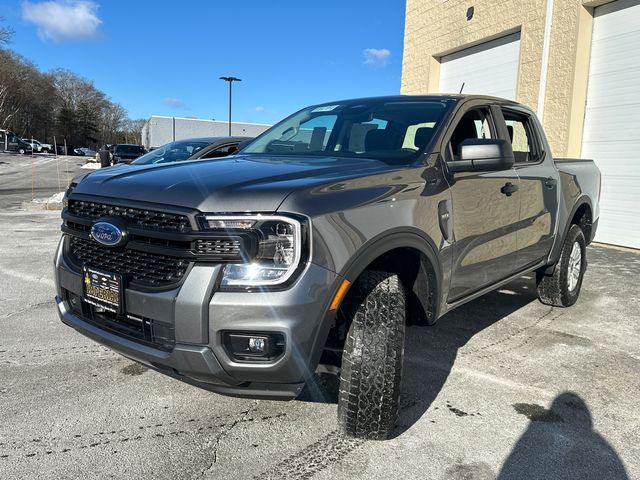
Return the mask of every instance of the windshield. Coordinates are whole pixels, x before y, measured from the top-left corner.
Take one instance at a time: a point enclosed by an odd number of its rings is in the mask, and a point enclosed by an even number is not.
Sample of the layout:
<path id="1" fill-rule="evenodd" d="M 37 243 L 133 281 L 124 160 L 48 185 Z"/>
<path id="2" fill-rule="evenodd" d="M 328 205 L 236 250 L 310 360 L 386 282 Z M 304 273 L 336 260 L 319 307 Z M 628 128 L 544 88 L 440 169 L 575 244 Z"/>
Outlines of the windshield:
<path id="1" fill-rule="evenodd" d="M 271 128 L 242 150 L 243 154 L 303 155 L 318 156 L 375 158 L 389 164 L 399 165 L 411 163 L 427 145 L 449 106 L 451 100 L 388 100 L 380 99 L 309 107 L 298 112 Z"/>
<path id="2" fill-rule="evenodd" d="M 199 151 L 209 145 L 209 143 L 200 141 L 178 141 L 166 144 L 140 157 L 131 163 L 136 165 L 145 164 L 154 164 L 181 161 L 186 160 Z"/>
<path id="3" fill-rule="evenodd" d="M 139 146 L 131 145 L 118 145 L 115 149 L 115 153 L 118 154 L 133 154 L 140 155 L 144 153 L 145 152 L 143 147 Z"/>

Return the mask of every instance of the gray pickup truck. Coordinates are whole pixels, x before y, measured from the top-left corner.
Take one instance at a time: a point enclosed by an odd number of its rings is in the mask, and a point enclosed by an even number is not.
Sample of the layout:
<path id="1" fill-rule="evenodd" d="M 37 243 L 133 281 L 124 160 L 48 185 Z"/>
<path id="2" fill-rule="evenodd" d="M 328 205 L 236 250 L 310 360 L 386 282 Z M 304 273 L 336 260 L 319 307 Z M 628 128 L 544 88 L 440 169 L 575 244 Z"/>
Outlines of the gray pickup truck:
<path id="1" fill-rule="evenodd" d="M 56 301 L 61 320 L 83 334 L 132 359 L 175 378 L 221 394 L 278 399 L 294 399 L 320 368 L 340 375 L 338 420 L 346 435 L 383 440 L 391 433 L 397 418 L 407 322 L 433 323 L 447 312 L 522 275 L 535 272 L 540 301 L 565 308 L 577 301 L 586 267 L 586 248 L 597 230 L 600 174 L 591 160 L 554 160 L 542 129 L 533 111 L 520 104 L 486 96 L 396 96 L 339 101 L 308 107 L 288 117 L 248 144 L 235 156 L 219 159 L 101 169 L 71 184 L 64 199 L 62 238 L 55 257 Z"/>

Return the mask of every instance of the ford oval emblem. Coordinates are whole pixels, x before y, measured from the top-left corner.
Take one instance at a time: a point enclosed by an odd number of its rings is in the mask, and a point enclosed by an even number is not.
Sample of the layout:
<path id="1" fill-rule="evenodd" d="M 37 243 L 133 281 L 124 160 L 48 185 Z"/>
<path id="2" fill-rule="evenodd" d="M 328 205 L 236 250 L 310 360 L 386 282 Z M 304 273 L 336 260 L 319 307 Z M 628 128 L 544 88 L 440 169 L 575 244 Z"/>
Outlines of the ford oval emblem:
<path id="1" fill-rule="evenodd" d="M 101 244 L 108 246 L 116 246 L 123 242 L 125 236 L 123 231 L 117 226 L 105 221 L 99 221 L 94 224 L 91 229 L 91 237 Z"/>

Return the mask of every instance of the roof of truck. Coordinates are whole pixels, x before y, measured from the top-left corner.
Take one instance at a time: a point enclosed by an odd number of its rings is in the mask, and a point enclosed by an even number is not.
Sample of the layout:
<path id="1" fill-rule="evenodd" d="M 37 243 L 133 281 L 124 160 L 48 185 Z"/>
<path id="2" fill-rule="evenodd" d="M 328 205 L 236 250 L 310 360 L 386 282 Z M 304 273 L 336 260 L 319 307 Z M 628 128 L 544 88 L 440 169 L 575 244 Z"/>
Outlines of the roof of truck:
<path id="1" fill-rule="evenodd" d="M 347 99 L 323 102 L 316 105 L 330 105 L 336 103 L 344 104 L 345 103 L 354 103 L 368 101 L 391 101 L 414 100 L 454 100 L 458 101 L 464 99 L 473 99 L 496 100 L 509 103 L 518 104 L 515 101 L 493 96 L 476 94 L 426 94 L 422 95 L 400 95 L 378 96 Z"/>

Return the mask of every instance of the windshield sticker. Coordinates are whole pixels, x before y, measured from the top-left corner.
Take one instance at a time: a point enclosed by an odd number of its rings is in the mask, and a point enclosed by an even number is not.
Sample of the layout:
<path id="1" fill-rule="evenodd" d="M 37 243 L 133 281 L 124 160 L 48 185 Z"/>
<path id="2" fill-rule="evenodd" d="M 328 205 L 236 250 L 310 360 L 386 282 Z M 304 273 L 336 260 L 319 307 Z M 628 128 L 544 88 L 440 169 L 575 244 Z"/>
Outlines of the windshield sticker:
<path id="1" fill-rule="evenodd" d="M 340 105 L 327 105 L 329 106 L 323 106 L 317 107 L 311 111 L 313 112 L 311 113 L 324 112 L 328 112 L 333 110 L 339 106 Z"/>

